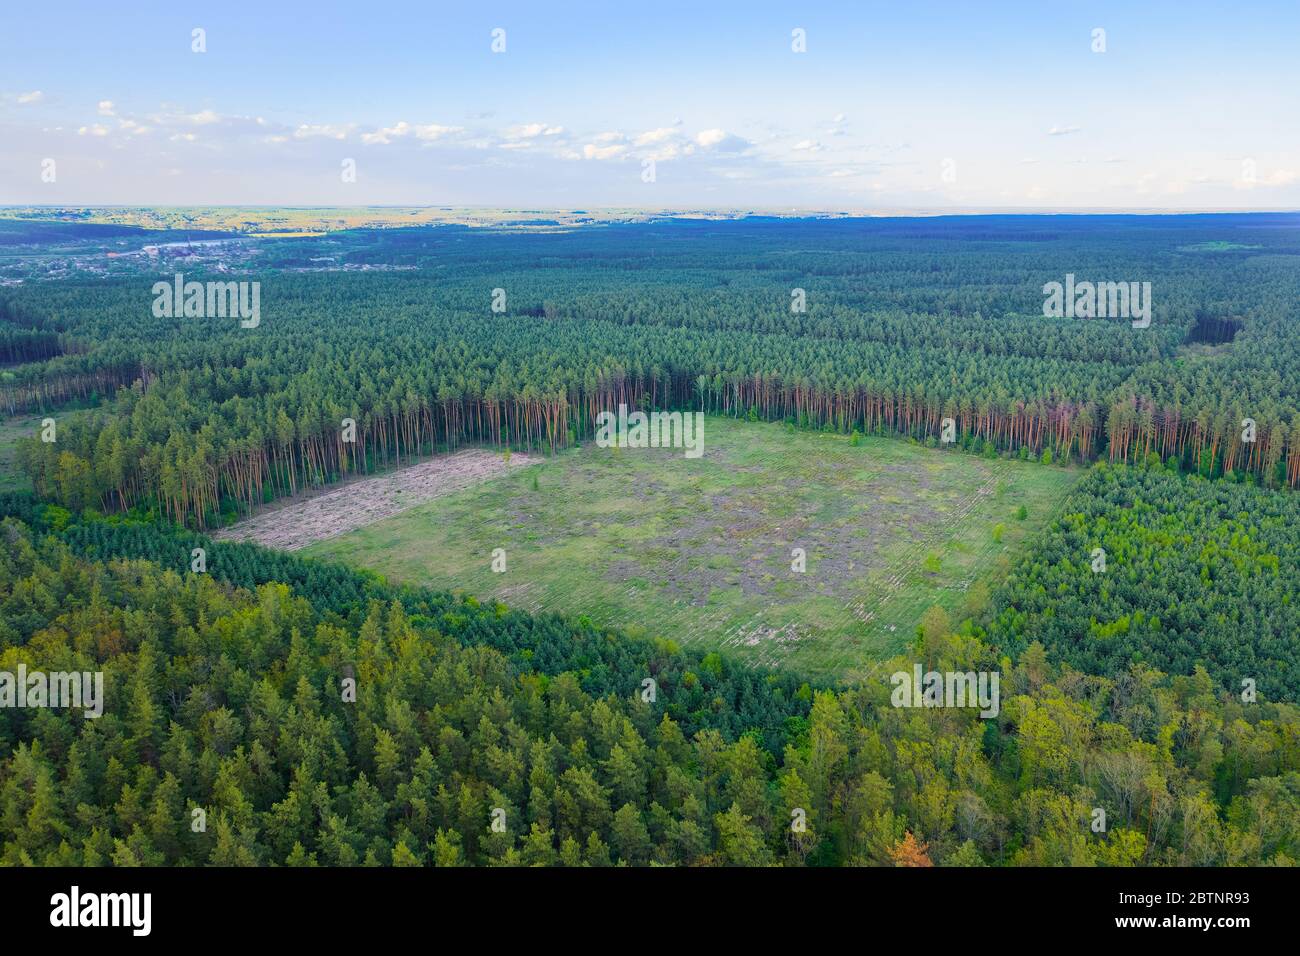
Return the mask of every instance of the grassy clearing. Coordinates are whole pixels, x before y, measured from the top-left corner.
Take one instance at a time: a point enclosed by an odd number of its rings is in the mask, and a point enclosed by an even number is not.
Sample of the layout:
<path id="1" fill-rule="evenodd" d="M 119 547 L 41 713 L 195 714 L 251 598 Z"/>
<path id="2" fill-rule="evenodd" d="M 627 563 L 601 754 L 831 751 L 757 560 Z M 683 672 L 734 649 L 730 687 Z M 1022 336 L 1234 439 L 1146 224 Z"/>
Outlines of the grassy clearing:
<path id="1" fill-rule="evenodd" d="M 750 661 L 793 665 L 810 672 L 851 676 L 907 644 L 922 613 L 936 603 L 957 613 L 980 594 L 978 584 L 1005 571 L 1028 537 L 1045 523 L 1078 475 L 1077 470 L 939 451 L 892 439 L 866 437 L 855 447 L 846 436 L 790 431 L 778 425 L 708 418 L 703 458 L 688 461 L 681 451 L 582 447 L 311 547 L 304 553 L 377 569 L 391 578 L 464 591 L 520 608 L 585 614 L 599 624 L 638 628 L 676 640 L 721 648 Z M 506 549 L 506 573 L 492 572 L 492 551 Z M 792 572 L 792 550 L 806 551 L 806 573 Z"/>
<path id="2" fill-rule="evenodd" d="M 515 454 L 507 465 L 501 455 L 482 449 L 466 449 L 380 474 L 357 478 L 323 490 L 308 490 L 295 499 L 282 499 L 279 505 L 213 534 L 219 540 L 254 541 L 265 546 L 288 550 L 298 550 L 316 542 L 364 527 L 426 501 L 478 483 L 509 468 L 526 467 L 536 459 L 523 454 Z"/>

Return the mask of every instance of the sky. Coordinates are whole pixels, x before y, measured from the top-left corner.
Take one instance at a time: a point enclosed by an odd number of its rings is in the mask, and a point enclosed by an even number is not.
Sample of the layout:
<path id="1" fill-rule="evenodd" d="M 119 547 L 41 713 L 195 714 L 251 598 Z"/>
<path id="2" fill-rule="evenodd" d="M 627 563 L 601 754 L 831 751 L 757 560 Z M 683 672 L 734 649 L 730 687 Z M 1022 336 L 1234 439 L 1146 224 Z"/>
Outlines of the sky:
<path id="1" fill-rule="evenodd" d="M 419 205 L 562 209 L 625 207 L 864 211 L 970 209 L 1300 209 L 1300 1 L 1071 2 L 725 2 L 424 2 L 16 3 L 0 4 L 0 204 L 107 205 Z"/>

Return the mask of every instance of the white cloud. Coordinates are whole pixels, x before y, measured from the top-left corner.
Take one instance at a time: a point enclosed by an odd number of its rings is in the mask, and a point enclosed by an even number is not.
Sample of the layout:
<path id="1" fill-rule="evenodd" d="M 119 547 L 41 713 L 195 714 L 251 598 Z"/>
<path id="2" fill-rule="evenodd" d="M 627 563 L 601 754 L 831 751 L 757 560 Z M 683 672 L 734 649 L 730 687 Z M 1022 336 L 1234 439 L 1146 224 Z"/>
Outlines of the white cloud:
<path id="1" fill-rule="evenodd" d="M 330 124 L 301 124 L 293 131 L 293 138 L 300 140 L 321 137 L 344 140 L 352 128 L 350 124 L 346 126 Z"/>
<path id="2" fill-rule="evenodd" d="M 110 117 L 115 115 L 115 110 L 113 102 L 110 100 L 101 100 L 98 104 L 98 114 L 102 116 Z"/>
<path id="3" fill-rule="evenodd" d="M 658 162 L 665 162 L 692 155 L 696 152 L 695 144 L 689 143 L 669 142 L 644 154 L 644 158 L 648 158 Z"/>
<path id="4" fill-rule="evenodd" d="M 818 142 L 814 140 L 805 139 L 796 143 L 790 148 L 794 151 L 820 152 L 824 147 Z"/>
<path id="5" fill-rule="evenodd" d="M 836 114 L 832 119 L 830 125 L 826 131 L 830 136 L 837 137 L 842 137 L 848 135 L 848 130 L 846 122 L 846 114 L 841 112 Z"/>
<path id="6" fill-rule="evenodd" d="M 1048 131 L 1047 135 L 1052 136 L 1057 136 L 1073 134 L 1081 131 L 1080 127 L 1076 126 L 1054 126 Z"/>
<path id="7" fill-rule="evenodd" d="M 1294 170 L 1277 169 L 1266 177 L 1258 176 L 1253 179 L 1238 178 L 1234 180 L 1232 185 L 1234 190 L 1250 190 L 1261 187 L 1265 188 L 1287 186 L 1300 180 L 1300 173 Z"/>
<path id="8" fill-rule="evenodd" d="M 408 123 L 400 122 L 394 127 L 381 128 L 372 132 L 361 134 L 362 142 L 368 145 L 387 144 L 395 137 L 405 136 L 409 131 Z"/>
<path id="9" fill-rule="evenodd" d="M 564 127 L 539 123 L 530 123 L 515 126 L 508 129 L 506 135 L 513 139 L 530 139 L 542 136 L 549 137 L 559 135 L 564 132 Z"/>
<path id="10" fill-rule="evenodd" d="M 645 132 L 636 137 L 634 141 L 634 145 L 641 146 L 650 145 L 663 142 L 670 139 L 675 138 L 679 135 L 674 127 L 662 127 Z"/>
<path id="11" fill-rule="evenodd" d="M 403 120 L 391 127 L 383 127 L 369 133 L 362 134 L 362 142 L 368 145 L 389 144 L 394 139 L 403 138 L 409 135 L 426 142 L 432 142 L 446 135 L 462 131 L 462 127 L 445 126 L 437 124 L 413 125 Z"/>
<path id="12" fill-rule="evenodd" d="M 620 144 L 615 144 L 600 146 L 593 144 L 586 144 L 583 148 L 583 155 L 585 159 L 604 160 L 618 158 L 627 152 L 627 146 Z"/>
<path id="13" fill-rule="evenodd" d="M 714 128 L 701 131 L 695 138 L 696 143 L 706 149 L 716 150 L 722 152 L 740 152 L 750 147 L 750 143 L 741 137 L 730 134 L 721 129 Z"/>
<path id="14" fill-rule="evenodd" d="M 109 132 L 109 128 L 98 123 L 91 126 L 83 126 L 78 129 L 78 134 L 83 136 L 88 135 L 99 137 L 107 136 Z"/>
<path id="15" fill-rule="evenodd" d="M 423 141 L 433 141 L 449 135 L 463 131 L 463 127 L 434 124 L 426 124 L 413 127 L 416 138 Z"/>
<path id="16" fill-rule="evenodd" d="M 44 95 L 42 91 L 37 90 L 29 92 L 20 93 L 16 96 L 16 100 L 19 104 L 26 105 L 31 105 L 39 103 L 44 99 Z"/>

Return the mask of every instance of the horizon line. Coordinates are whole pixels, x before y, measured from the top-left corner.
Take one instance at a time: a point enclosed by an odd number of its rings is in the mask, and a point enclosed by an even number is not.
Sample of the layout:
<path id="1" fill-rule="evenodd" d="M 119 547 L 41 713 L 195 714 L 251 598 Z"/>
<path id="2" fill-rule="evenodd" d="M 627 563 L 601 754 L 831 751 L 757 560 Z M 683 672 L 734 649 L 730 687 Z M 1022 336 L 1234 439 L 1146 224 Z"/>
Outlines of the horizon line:
<path id="1" fill-rule="evenodd" d="M 1049 206 L 863 207 L 859 208 L 829 207 L 695 206 L 599 206 L 593 205 L 541 206 L 469 204 L 463 205 L 387 203 L 331 204 L 201 203 L 0 203 L 2 210 L 163 209 L 249 209 L 360 210 L 375 209 L 463 211 L 587 214 L 593 212 L 632 214 L 694 214 L 769 215 L 793 218 L 816 216 L 859 217 L 904 217 L 913 218 L 949 215 L 1118 215 L 1291 214 L 1300 213 L 1300 207 Z"/>

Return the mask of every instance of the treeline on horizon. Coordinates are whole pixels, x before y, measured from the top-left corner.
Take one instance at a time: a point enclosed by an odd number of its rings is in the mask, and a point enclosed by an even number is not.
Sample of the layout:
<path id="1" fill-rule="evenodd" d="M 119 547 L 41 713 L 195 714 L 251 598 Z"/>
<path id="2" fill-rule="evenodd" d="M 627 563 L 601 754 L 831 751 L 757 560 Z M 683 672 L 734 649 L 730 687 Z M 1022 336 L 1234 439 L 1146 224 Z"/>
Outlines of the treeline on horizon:
<path id="1" fill-rule="evenodd" d="M 444 228 L 361 232 L 269 243 L 256 274 L 187 277 L 262 281 L 263 323 L 252 331 L 218 319 L 156 319 L 151 312 L 151 280 L 25 284 L 0 295 L 0 327 L 57 333 L 86 351 L 13 367 L 0 382 L 0 400 L 11 412 L 102 400 L 100 407 L 60 419 L 57 443 L 25 442 L 20 459 L 38 491 L 72 508 L 126 509 L 150 503 L 175 521 L 210 528 L 282 495 L 473 442 L 548 452 L 588 438 L 596 412 L 619 406 L 696 410 L 824 429 L 900 435 L 936 444 L 945 418 L 955 419 L 958 444 L 973 451 L 1062 460 L 1163 463 L 1186 471 L 1293 487 L 1300 483 L 1300 319 L 1300 223 L 1294 215 L 660 223 L 543 235 Z M 1151 281 L 1155 306 L 1151 329 L 1133 329 L 1127 319 L 1044 319 L 1041 287 L 1070 273 L 1089 281 Z M 343 273 L 295 272 L 324 256 L 341 263 L 416 266 L 415 272 Z M 491 312 L 492 291 L 506 291 L 506 312 Z M 806 293 L 807 312 L 790 311 L 795 288 Z M 356 445 L 343 441 L 343 419 L 356 421 Z M 1226 234 L 1241 249 L 1213 250 Z"/>
<path id="2" fill-rule="evenodd" d="M 1226 547 L 1210 564 L 1215 577 L 1249 583 L 1268 574 L 1268 531 L 1257 548 L 1245 541 L 1236 508 L 1267 495 L 1295 506 L 1296 496 L 1119 466 L 1089 474 L 983 620 L 953 625 L 937 608 L 924 617 L 910 654 L 882 663 L 881 676 L 856 686 L 826 686 L 643 634 L 602 630 L 583 619 L 541 616 L 384 581 L 376 575 L 128 517 L 76 514 L 26 495 L 0 495 L 0 669 L 103 670 L 107 701 L 102 719 L 51 709 L 0 709 L 0 865 L 887 865 L 1293 865 L 1300 850 L 1300 710 L 1262 690 L 1254 702 L 1238 694 L 1239 663 L 1212 641 L 1196 660 L 1179 657 L 1183 633 L 1171 612 L 1146 662 L 1102 657 L 1073 666 L 1065 643 L 1031 641 L 1009 610 L 1038 586 L 1085 595 L 1091 583 L 1060 568 L 1057 539 L 1102 504 L 1125 496 L 1134 510 L 1177 515 L 1163 505 L 1180 486 L 1201 500 L 1225 488 L 1228 496 L 1188 522 Z M 997 670 L 1002 674 L 1000 714 L 982 721 L 971 708 L 895 708 L 886 675 L 917 663 L 939 671 Z M 1183 549 L 1146 582 L 1147 596 L 1119 586 L 1116 602 L 1182 601 L 1181 577 L 1202 558 Z M 1289 601 L 1296 586 L 1294 547 L 1284 553 L 1274 596 Z M 1265 658 L 1278 650 L 1257 633 L 1250 667 L 1297 666 Z M 1108 573 L 1123 578 L 1125 525 L 1104 538 L 1117 554 Z M 207 548 L 207 572 L 190 572 L 195 546 Z M 356 680 L 355 703 L 343 700 L 342 679 Z M 1163 652 L 1174 666 L 1167 674 L 1152 666 Z M 1283 515 L 1265 514 L 1257 522 L 1267 530 Z M 656 681 L 653 701 L 642 694 L 646 677 Z"/>

